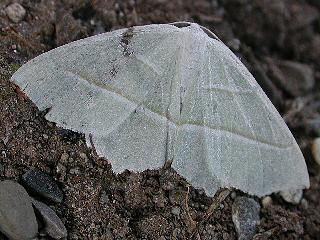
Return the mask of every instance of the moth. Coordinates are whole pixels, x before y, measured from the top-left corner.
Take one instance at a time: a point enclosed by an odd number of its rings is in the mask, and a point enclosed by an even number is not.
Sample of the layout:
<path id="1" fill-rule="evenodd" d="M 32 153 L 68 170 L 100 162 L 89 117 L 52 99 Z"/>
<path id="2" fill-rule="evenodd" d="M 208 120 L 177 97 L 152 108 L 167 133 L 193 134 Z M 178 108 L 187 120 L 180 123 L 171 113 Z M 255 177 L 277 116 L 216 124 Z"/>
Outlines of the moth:
<path id="1" fill-rule="evenodd" d="M 67 44 L 40 55 L 22 66 L 12 77 L 12 81 L 21 88 L 40 110 L 51 109 L 46 116 L 47 120 L 55 122 L 58 126 L 91 136 L 97 153 L 110 161 L 114 172 L 119 173 L 127 169 L 131 171 L 143 171 L 147 169 L 158 169 L 169 163 L 175 171 L 186 179 L 195 187 L 204 189 L 208 195 L 214 195 L 219 188 L 236 188 L 253 195 L 261 196 L 282 190 L 301 189 L 309 186 L 309 178 L 304 158 L 294 138 L 282 118 L 253 77 L 237 57 L 209 30 L 194 23 L 175 23 L 132 27 L 98 35 Z"/>

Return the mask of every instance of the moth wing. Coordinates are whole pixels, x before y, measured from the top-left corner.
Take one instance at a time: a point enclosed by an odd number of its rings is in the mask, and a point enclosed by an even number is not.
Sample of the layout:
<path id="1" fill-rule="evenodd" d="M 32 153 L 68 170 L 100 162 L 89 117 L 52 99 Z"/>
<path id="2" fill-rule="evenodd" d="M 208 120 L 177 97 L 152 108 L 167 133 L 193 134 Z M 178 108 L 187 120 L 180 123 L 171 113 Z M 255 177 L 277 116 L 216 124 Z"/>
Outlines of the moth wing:
<path id="1" fill-rule="evenodd" d="M 115 173 L 126 169 L 140 171 L 150 168 L 158 168 L 164 165 L 168 126 L 165 115 L 170 96 L 169 87 L 175 64 L 179 34 L 180 29 L 170 25 L 150 25 L 143 27 L 129 28 L 95 36 L 74 42 L 60 47 L 43 54 L 25 64 L 12 76 L 12 80 L 23 89 L 30 98 L 40 109 L 52 108 L 46 116 L 46 118 L 61 127 L 92 135 L 97 152 L 111 161 Z"/>
<path id="2" fill-rule="evenodd" d="M 213 195 L 219 187 L 233 187 L 257 196 L 261 196 L 282 190 L 301 189 L 309 186 L 308 174 L 304 158 L 294 138 L 282 118 L 253 77 L 237 57 L 220 41 L 210 39 L 206 46 L 206 56 L 203 61 L 202 72 L 195 81 L 192 93 L 185 97 L 181 123 L 178 129 L 176 144 L 175 159 L 172 166 L 178 173 L 183 174 L 195 187 L 203 187 L 209 194 Z"/>
<path id="3" fill-rule="evenodd" d="M 309 185 L 307 170 L 302 154 L 292 135 L 279 114 L 248 71 L 234 54 L 220 41 L 208 37 L 198 25 L 192 24 L 181 29 L 168 25 L 153 25 L 128 29 L 100 35 L 72 43 L 46 53 L 31 61 L 18 70 L 12 78 L 28 95 L 40 109 L 52 107 L 46 118 L 66 128 L 92 135 L 97 151 L 111 162 L 115 172 L 120 172 L 126 169 L 138 171 L 162 167 L 165 160 L 173 160 L 172 167 L 195 186 L 204 188 L 212 196 L 219 187 L 234 187 L 259 196 L 280 190 L 295 188 L 302 188 Z"/>

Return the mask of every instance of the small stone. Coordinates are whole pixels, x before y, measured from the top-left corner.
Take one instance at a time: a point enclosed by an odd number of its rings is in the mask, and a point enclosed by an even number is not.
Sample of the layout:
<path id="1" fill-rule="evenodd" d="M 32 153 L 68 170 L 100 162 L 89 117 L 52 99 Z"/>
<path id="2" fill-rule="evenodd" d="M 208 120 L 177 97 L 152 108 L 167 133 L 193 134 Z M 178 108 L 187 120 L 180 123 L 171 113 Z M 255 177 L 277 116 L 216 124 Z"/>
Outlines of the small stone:
<path id="1" fill-rule="evenodd" d="M 170 181 L 168 181 L 164 183 L 162 187 L 162 189 L 169 191 L 174 189 L 174 184 Z"/>
<path id="2" fill-rule="evenodd" d="M 32 199 L 32 203 L 35 208 L 40 214 L 44 222 L 45 226 L 45 232 L 51 237 L 55 239 L 59 239 L 66 238 L 67 236 L 67 231 L 64 225 L 60 219 L 52 209 L 45 204 L 34 199 Z"/>
<path id="3" fill-rule="evenodd" d="M 104 206 L 108 206 L 107 205 L 109 201 L 109 198 L 106 192 L 107 191 L 102 190 L 104 191 L 101 191 L 100 197 L 99 201 L 100 205 Z"/>
<path id="4" fill-rule="evenodd" d="M 205 194 L 205 190 L 203 189 L 199 189 L 198 192 L 198 194 L 204 196 Z"/>
<path id="5" fill-rule="evenodd" d="M 178 238 L 180 235 L 180 229 L 179 228 L 175 228 L 172 233 L 173 239 L 178 239 Z"/>
<path id="6" fill-rule="evenodd" d="M 200 208 L 201 210 L 207 210 L 209 208 L 206 205 L 202 204 L 200 205 Z M 220 205 L 220 209 L 223 209 L 224 208 L 224 205 L 223 204 Z M 221 208 L 221 207 L 223 207 Z M 221 206 L 222 205 L 222 206 Z"/>
<path id="7" fill-rule="evenodd" d="M 313 142 L 311 148 L 313 156 L 314 159 L 316 163 L 320 165 L 320 138 L 315 138 Z"/>
<path id="8" fill-rule="evenodd" d="M 226 232 L 223 232 L 222 235 L 222 239 L 225 240 L 229 240 L 230 239 L 230 235 Z"/>
<path id="9" fill-rule="evenodd" d="M 0 183 L 0 231 L 6 235 L 10 239 L 31 239 L 35 237 L 38 231 L 38 225 L 34 211 L 33 211 L 29 195 L 23 187 L 19 184 L 13 181 L 6 180 L 1 182 Z"/>
<path id="10" fill-rule="evenodd" d="M 281 191 L 280 194 L 280 195 L 286 202 L 291 203 L 296 205 L 299 204 L 302 198 L 303 192 L 301 189 L 296 189 L 298 190 Z"/>
<path id="11" fill-rule="evenodd" d="M 301 204 L 304 209 L 308 209 L 309 205 L 308 201 L 304 198 L 301 199 Z"/>
<path id="12" fill-rule="evenodd" d="M 0 175 L 4 175 L 5 168 L 3 164 L 1 162 L 0 164 Z"/>
<path id="13" fill-rule="evenodd" d="M 262 201 L 262 206 L 265 208 L 269 207 L 272 203 L 273 202 L 271 197 L 269 196 L 267 196 L 263 198 Z"/>
<path id="14" fill-rule="evenodd" d="M 180 215 L 181 209 L 178 207 L 173 207 L 171 211 L 172 214 L 178 216 Z"/>
<path id="15" fill-rule="evenodd" d="M 218 8 L 219 7 L 219 3 L 218 0 L 212 0 L 211 3 L 212 7 L 214 8 Z"/>
<path id="16" fill-rule="evenodd" d="M 272 79 L 276 82 L 288 93 L 295 97 L 301 96 L 314 87 L 315 83 L 314 73 L 312 68 L 309 65 L 297 62 L 289 61 L 277 61 L 272 58 L 267 59 L 270 72 Z"/>
<path id="17" fill-rule="evenodd" d="M 255 233 L 256 229 L 256 225 L 260 223 L 260 219 L 259 215 L 260 209 L 260 205 L 254 200 L 250 198 L 246 197 L 237 197 L 234 202 L 232 208 L 232 219 L 238 234 L 238 239 L 241 240 L 252 239 Z"/>
<path id="18" fill-rule="evenodd" d="M 227 42 L 227 45 L 231 50 L 235 51 L 239 51 L 240 49 L 241 43 L 239 39 L 235 38 Z"/>
<path id="19" fill-rule="evenodd" d="M 59 163 L 58 163 L 56 167 L 56 172 L 60 175 L 58 179 L 58 180 L 63 181 L 65 179 L 67 170 L 65 166 L 63 164 Z"/>
<path id="20" fill-rule="evenodd" d="M 177 205 L 183 202 L 185 197 L 183 196 L 185 196 L 183 191 L 178 190 L 174 190 L 169 193 L 169 200 L 172 204 Z"/>
<path id="21" fill-rule="evenodd" d="M 14 4 L 10 4 L 5 10 L 6 14 L 11 21 L 15 23 L 18 23 L 24 18 L 26 14 L 26 10 L 18 3 L 12 3 Z"/>
<path id="22" fill-rule="evenodd" d="M 80 153 L 79 155 L 81 159 L 86 160 L 84 161 L 88 161 L 88 158 L 86 154 L 84 153 Z"/>
<path id="23" fill-rule="evenodd" d="M 63 153 L 60 158 L 60 160 L 64 162 L 68 160 L 69 156 L 67 153 Z"/>
<path id="24" fill-rule="evenodd" d="M 232 199 L 235 199 L 237 196 L 236 192 L 233 191 L 230 195 Z"/>
<path id="25" fill-rule="evenodd" d="M 157 195 L 153 197 L 153 201 L 157 207 L 162 208 L 166 207 L 165 206 L 166 200 L 163 194 L 158 194 L 160 195 Z"/>
<path id="26" fill-rule="evenodd" d="M 76 167 L 71 169 L 70 170 L 69 172 L 71 173 L 69 174 L 78 175 L 80 174 L 80 171 L 78 167 Z"/>
<path id="27" fill-rule="evenodd" d="M 74 40 L 80 37 L 80 36 L 84 36 L 86 30 L 84 26 L 81 25 L 80 21 L 74 18 L 72 14 L 65 10 L 60 10 L 62 11 L 57 11 L 56 14 L 57 18 L 59 18 L 59 22 L 58 20 L 55 25 L 56 36 L 55 40 L 58 45 L 62 45 L 72 40 Z M 72 132 L 68 131 L 70 132 L 65 135 L 64 139 L 68 141 L 74 141 L 77 139 L 77 135 Z"/>
<path id="28" fill-rule="evenodd" d="M 22 180 L 24 184 L 28 189 L 37 194 L 49 200 L 57 203 L 61 203 L 63 199 L 63 194 L 61 190 L 59 188 L 56 182 L 48 175 L 36 169 L 31 169 L 22 176 Z"/>

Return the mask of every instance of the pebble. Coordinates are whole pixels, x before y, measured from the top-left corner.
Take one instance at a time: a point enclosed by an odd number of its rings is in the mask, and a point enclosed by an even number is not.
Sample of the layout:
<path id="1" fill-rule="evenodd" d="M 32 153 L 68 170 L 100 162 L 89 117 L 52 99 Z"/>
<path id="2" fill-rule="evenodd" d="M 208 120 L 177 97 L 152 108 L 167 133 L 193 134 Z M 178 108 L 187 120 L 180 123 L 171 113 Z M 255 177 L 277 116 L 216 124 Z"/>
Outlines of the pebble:
<path id="1" fill-rule="evenodd" d="M 15 23 L 19 23 L 25 17 L 26 13 L 26 11 L 23 6 L 22 6 L 18 3 L 12 3 L 14 4 L 10 4 L 5 10 L 6 14 L 11 21 Z"/>
<path id="2" fill-rule="evenodd" d="M 64 180 L 66 176 L 67 169 L 66 168 L 63 164 L 59 163 L 58 163 L 56 167 L 56 172 L 60 175 L 58 179 L 61 181 L 65 181 Z"/>
<path id="3" fill-rule="evenodd" d="M 179 216 L 181 211 L 179 207 L 173 207 L 171 211 L 172 214 L 178 216 Z"/>
<path id="4" fill-rule="evenodd" d="M 5 168 L 3 164 L 0 163 L 0 175 L 4 175 Z"/>
<path id="5" fill-rule="evenodd" d="M 86 154 L 84 153 L 80 153 L 79 155 L 81 159 L 85 160 L 87 163 L 88 159 L 88 158 Z"/>
<path id="6" fill-rule="evenodd" d="M 235 199 L 237 196 L 236 192 L 233 191 L 230 195 L 232 199 Z"/>
<path id="7" fill-rule="evenodd" d="M 71 173 L 69 174 L 78 175 L 80 174 L 80 169 L 77 167 L 73 168 L 71 168 L 69 172 Z"/>
<path id="8" fill-rule="evenodd" d="M 33 192 L 47 199 L 56 203 L 61 203 L 63 199 L 63 194 L 61 190 L 59 188 L 56 182 L 48 175 L 36 169 L 31 169 L 22 176 L 22 180 L 27 189 L 29 189 Z"/>
<path id="9" fill-rule="evenodd" d="M 260 210 L 260 206 L 256 201 L 251 198 L 245 197 L 237 197 L 234 202 L 232 208 L 232 219 L 236 229 L 238 235 L 238 239 L 241 240 L 252 239 L 255 233 L 256 229 L 256 225 L 260 223 L 260 218 L 259 214 Z"/>
<path id="10" fill-rule="evenodd" d="M 291 203 L 296 205 L 299 204 L 302 198 L 303 192 L 301 189 L 296 189 L 298 190 L 281 191 L 280 190 L 280 195 L 286 202 Z"/>
<path id="11" fill-rule="evenodd" d="M 313 156 L 313 158 L 318 165 L 320 165 L 320 138 L 315 138 L 313 142 L 311 148 Z"/>
<path id="12" fill-rule="evenodd" d="M 174 184 L 170 181 L 165 182 L 162 186 L 162 189 L 169 191 L 174 189 Z"/>
<path id="13" fill-rule="evenodd" d="M 61 156 L 60 160 L 64 162 L 68 160 L 69 156 L 67 153 L 63 153 Z"/>
<path id="14" fill-rule="evenodd" d="M 157 196 L 155 196 L 153 197 L 153 201 L 158 208 L 164 208 L 165 206 L 166 201 L 165 197 L 161 194 Z"/>
<path id="15" fill-rule="evenodd" d="M 107 191 L 102 190 L 104 191 L 101 191 L 100 197 L 99 201 L 100 205 L 104 206 L 108 206 L 107 205 L 109 202 L 109 198 L 106 192 Z"/>
<path id="16" fill-rule="evenodd" d="M 227 42 L 227 46 L 232 50 L 235 51 L 239 51 L 241 46 L 241 43 L 239 39 L 235 38 Z"/>
<path id="17" fill-rule="evenodd" d="M 44 231 L 51 237 L 55 239 L 59 239 L 66 238 L 67 236 L 67 231 L 64 225 L 60 219 L 54 211 L 49 207 L 45 204 L 34 199 L 32 199 L 32 203 L 35 208 L 39 213 L 44 221 L 45 227 Z"/>
<path id="18" fill-rule="evenodd" d="M 298 62 L 288 61 L 277 61 L 273 59 L 268 59 L 268 63 L 270 72 L 274 81 L 278 83 L 282 88 L 295 97 L 302 96 L 308 91 L 314 87 L 315 83 L 314 73 L 312 68 L 309 65 Z"/>
<path id="19" fill-rule="evenodd" d="M 272 203 L 273 202 L 271 197 L 269 196 L 267 196 L 263 198 L 262 201 L 262 206 L 265 208 L 269 207 Z"/>
<path id="20" fill-rule="evenodd" d="M 301 199 L 301 204 L 304 209 L 308 209 L 309 205 L 308 201 L 304 198 Z"/>
<path id="21" fill-rule="evenodd" d="M 35 237 L 38 231 L 38 225 L 35 214 L 32 207 L 29 195 L 23 187 L 19 184 L 13 181 L 6 180 L 1 182 L 0 183 L 0 231 L 6 235 L 10 239 L 31 239 Z"/>

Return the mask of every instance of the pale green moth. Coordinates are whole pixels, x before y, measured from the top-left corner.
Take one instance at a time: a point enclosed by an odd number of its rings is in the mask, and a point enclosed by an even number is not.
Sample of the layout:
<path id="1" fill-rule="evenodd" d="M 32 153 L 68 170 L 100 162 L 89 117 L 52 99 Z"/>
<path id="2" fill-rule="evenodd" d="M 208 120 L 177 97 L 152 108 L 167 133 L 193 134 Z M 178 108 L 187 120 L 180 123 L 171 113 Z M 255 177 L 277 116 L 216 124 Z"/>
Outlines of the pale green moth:
<path id="1" fill-rule="evenodd" d="M 23 65 L 12 77 L 12 81 L 21 87 L 40 110 L 52 107 L 46 118 L 61 127 L 83 133 L 87 136 L 92 135 L 94 144 L 98 154 L 111 162 L 114 172 L 119 173 L 125 170 L 138 171 L 161 168 L 167 161 L 172 161 L 172 167 L 195 187 L 204 189 L 208 195 L 213 195 L 221 187 L 233 187 L 254 195 L 261 196 L 282 190 L 302 189 L 309 186 L 309 179 L 304 158 L 293 136 L 277 111 L 253 77 L 237 57 L 210 31 L 194 23 L 178 23 L 176 24 L 160 24 L 134 27 L 102 34 L 73 42 L 43 54 Z"/>

